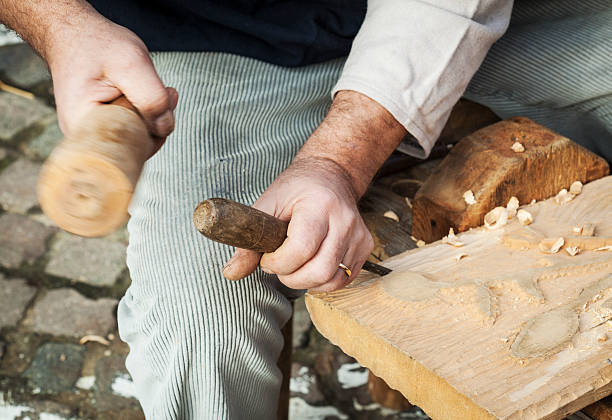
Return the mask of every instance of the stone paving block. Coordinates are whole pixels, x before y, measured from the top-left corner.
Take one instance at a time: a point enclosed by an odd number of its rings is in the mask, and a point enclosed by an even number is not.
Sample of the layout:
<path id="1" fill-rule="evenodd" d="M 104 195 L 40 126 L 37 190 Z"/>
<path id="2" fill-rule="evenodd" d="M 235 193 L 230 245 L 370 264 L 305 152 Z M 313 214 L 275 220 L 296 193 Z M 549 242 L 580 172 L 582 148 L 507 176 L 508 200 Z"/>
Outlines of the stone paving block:
<path id="1" fill-rule="evenodd" d="M 0 173 L 0 204 L 4 210 L 12 212 L 25 214 L 30 209 L 38 204 L 36 192 L 36 187 L 41 165 L 26 159 L 21 158 L 11 164 Z"/>
<path id="2" fill-rule="evenodd" d="M 299 348 L 307 345 L 311 329 L 313 325 L 305 304 L 304 296 L 297 299 L 294 304 L 293 325 L 293 347 Z"/>
<path id="3" fill-rule="evenodd" d="M 9 268 L 18 268 L 23 262 L 32 263 L 38 258 L 43 255 L 46 249 L 46 243 L 48 239 L 56 230 L 56 228 L 46 226 L 26 216 L 10 213 L 0 215 L 0 265 Z"/>
<path id="4" fill-rule="evenodd" d="M 27 157 L 33 160 L 45 160 L 50 154 L 55 147 L 61 140 L 63 136 L 58 124 L 57 118 L 53 118 L 46 126 L 40 134 L 28 142 L 23 145 L 23 151 Z"/>
<path id="5" fill-rule="evenodd" d="M 118 300 L 107 298 L 103 298 L 95 300 L 84 297 L 73 289 L 63 288 L 51 290 L 41 299 L 36 302 L 23 323 L 25 327 L 35 332 L 69 337 L 80 338 L 86 335 L 93 335 L 104 336 L 116 326 L 114 315 L 114 309 Z"/>
<path id="6" fill-rule="evenodd" d="M 0 328 L 16 326 L 23 316 L 26 308 L 28 304 L 34 296 L 36 292 L 35 288 L 27 284 L 25 280 L 21 279 L 5 279 L 1 273 L 0 276 Z"/>
<path id="7" fill-rule="evenodd" d="M 46 343 L 40 347 L 32 363 L 23 376 L 29 379 L 30 386 L 34 388 L 39 388 L 41 393 L 54 393 L 71 390 L 79 376 L 80 371 L 84 356 L 85 348 L 79 345 L 59 343 Z"/>
<path id="8" fill-rule="evenodd" d="M 18 140 L 18 135 L 23 134 L 26 130 L 31 128 L 40 120 L 54 113 L 54 109 L 41 103 L 37 100 L 24 98 L 17 95 L 5 92 L 0 92 L 0 142 L 9 142 Z"/>
<path id="9" fill-rule="evenodd" d="M 133 408 L 138 407 L 138 403 L 134 395 L 134 385 L 128 372 L 125 367 L 125 358 L 120 356 L 103 357 L 97 361 L 95 368 L 95 375 L 96 379 L 95 386 L 95 390 L 96 408 L 101 411 L 105 411 L 115 409 Z"/>
<path id="10" fill-rule="evenodd" d="M 97 238 L 84 238 L 62 232 L 58 236 L 52 247 L 50 254 L 50 259 L 45 271 L 46 273 L 95 286 L 112 286 L 126 267 L 126 245 L 115 241 Z"/>
<path id="11" fill-rule="evenodd" d="M 46 64 L 34 51 L 28 44 L 23 43 L 0 47 L 0 79 L 10 85 L 44 96 L 48 95 L 51 84 L 51 78 Z"/>

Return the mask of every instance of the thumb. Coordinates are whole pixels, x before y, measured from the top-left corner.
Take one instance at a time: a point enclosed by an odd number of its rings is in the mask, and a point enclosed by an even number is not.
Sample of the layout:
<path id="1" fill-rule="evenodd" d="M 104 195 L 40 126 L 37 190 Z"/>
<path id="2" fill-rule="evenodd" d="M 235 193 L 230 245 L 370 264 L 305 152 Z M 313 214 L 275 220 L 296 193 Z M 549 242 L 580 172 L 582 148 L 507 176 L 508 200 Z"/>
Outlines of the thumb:
<path id="1" fill-rule="evenodd" d="M 239 280 L 251 274 L 257 267 L 261 258 L 261 254 L 253 251 L 237 248 L 233 256 L 224 266 L 222 272 L 224 277 L 229 280 Z"/>

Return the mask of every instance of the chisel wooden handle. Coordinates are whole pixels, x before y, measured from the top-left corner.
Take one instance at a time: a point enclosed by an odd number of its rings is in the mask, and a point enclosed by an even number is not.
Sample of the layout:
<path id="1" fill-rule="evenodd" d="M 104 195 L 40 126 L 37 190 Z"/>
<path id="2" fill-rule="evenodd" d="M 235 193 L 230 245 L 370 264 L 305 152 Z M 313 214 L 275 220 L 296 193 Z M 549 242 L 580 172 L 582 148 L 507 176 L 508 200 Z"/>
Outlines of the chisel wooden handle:
<path id="1" fill-rule="evenodd" d="M 231 200 L 220 198 L 213 198 L 202 201 L 196 208 L 193 215 L 194 224 L 200 233 L 212 240 L 236 247 L 264 253 L 272 252 L 282 245 L 287 235 L 288 223 L 252 207 L 235 202 Z"/>
<path id="2" fill-rule="evenodd" d="M 224 198 L 213 198 L 202 201 L 196 208 L 193 215 L 194 224 L 198 231 L 211 240 L 236 247 L 264 253 L 272 252 L 281 246 L 286 238 L 288 223 L 254 208 Z M 379 275 L 386 275 L 392 271 L 387 268 L 367 261 L 363 264 L 363 269 Z"/>

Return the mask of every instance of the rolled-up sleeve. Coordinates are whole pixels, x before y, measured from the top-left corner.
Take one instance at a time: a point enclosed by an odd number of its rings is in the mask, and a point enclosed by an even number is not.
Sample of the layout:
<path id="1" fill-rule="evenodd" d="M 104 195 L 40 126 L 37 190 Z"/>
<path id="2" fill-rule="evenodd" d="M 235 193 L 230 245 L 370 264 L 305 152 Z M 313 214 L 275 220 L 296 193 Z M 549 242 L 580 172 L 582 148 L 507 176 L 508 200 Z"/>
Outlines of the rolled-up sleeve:
<path id="1" fill-rule="evenodd" d="M 342 74 L 331 94 L 341 90 L 355 90 L 375 100 L 389 111 L 418 141 L 424 151 L 424 156 L 428 155 L 448 118 L 453 105 L 457 102 L 491 46 L 505 31 L 508 25 L 512 8 L 512 0 L 369 0 L 365 19 L 354 41 Z"/>

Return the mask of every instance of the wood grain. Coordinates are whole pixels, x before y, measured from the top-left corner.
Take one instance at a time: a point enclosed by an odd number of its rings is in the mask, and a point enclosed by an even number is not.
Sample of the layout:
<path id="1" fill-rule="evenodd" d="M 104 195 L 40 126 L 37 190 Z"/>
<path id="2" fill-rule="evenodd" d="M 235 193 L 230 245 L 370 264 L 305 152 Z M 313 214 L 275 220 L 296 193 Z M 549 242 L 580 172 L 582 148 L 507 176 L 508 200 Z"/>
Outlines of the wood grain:
<path id="1" fill-rule="evenodd" d="M 70 232 L 84 236 L 101 236 L 109 233 L 121 226 L 127 219 L 127 208 L 146 159 L 151 155 L 154 144 L 142 119 L 134 112 L 122 106 L 116 105 L 105 105 L 96 107 L 83 118 L 82 124 L 71 132 L 53 151 L 43 166 L 38 184 L 38 197 L 42 210 L 60 227 Z"/>
<path id="2" fill-rule="evenodd" d="M 516 117 L 486 127 L 462 139 L 441 162 L 417 193 L 413 205 L 413 236 L 429 243 L 444 236 L 452 226 L 458 233 L 483 224 L 483 215 L 498 205 L 505 206 L 511 196 L 516 196 L 522 205 L 534 200 L 542 200 L 554 195 L 563 188 L 568 188 L 572 182 L 579 180 L 584 183 L 600 178 L 610 172 L 605 160 L 566 138 L 524 117 Z M 463 193 L 470 189 L 475 195 L 476 203 L 469 205 L 463 200 Z M 525 152 L 515 153 L 510 147 L 517 141 L 524 145 Z"/>
<path id="3" fill-rule="evenodd" d="M 459 249 L 439 242 L 390 258 L 384 264 L 396 272 L 416 273 L 409 288 L 397 279 L 390 281 L 363 272 L 348 288 L 331 293 L 309 293 L 305 300 L 314 323 L 321 333 L 435 419 L 560 419 L 612 393 L 612 364 L 609 360 L 612 350 L 612 313 L 605 305 L 612 304 L 612 251 L 584 251 L 573 257 L 564 250 L 552 255 L 542 253 L 536 248 L 515 249 L 501 243 L 505 237 L 528 232 L 538 238 L 570 236 L 574 225 L 588 222 L 596 225 L 596 238 L 612 238 L 612 176 L 585 185 L 582 193 L 569 203 L 557 206 L 552 199 L 522 207 L 534 215 L 534 223 L 524 227 L 514 218 L 503 228 L 493 231 L 477 228 L 457 236 L 465 245 Z M 579 329 L 570 339 L 553 345 L 548 356 L 519 358 L 511 355 L 511 348 L 527 326 L 535 324 L 533 320 L 555 310 L 575 314 L 579 321 Z M 460 252 L 468 255 L 459 261 L 455 258 Z"/>

